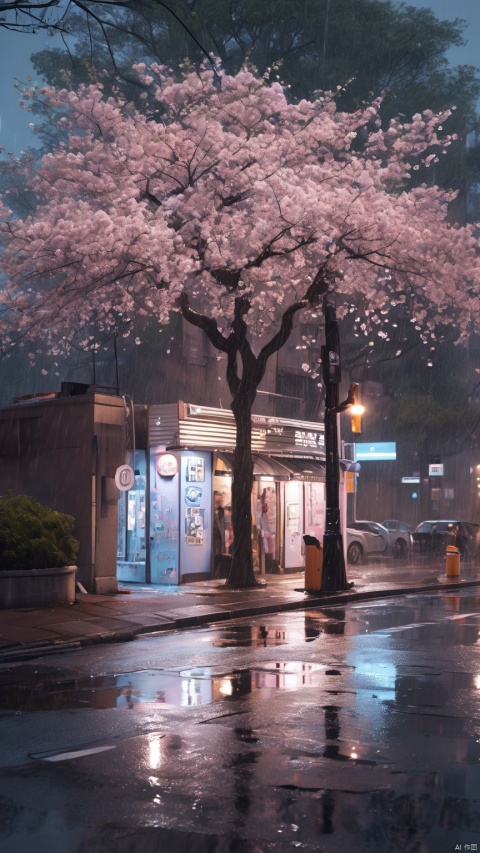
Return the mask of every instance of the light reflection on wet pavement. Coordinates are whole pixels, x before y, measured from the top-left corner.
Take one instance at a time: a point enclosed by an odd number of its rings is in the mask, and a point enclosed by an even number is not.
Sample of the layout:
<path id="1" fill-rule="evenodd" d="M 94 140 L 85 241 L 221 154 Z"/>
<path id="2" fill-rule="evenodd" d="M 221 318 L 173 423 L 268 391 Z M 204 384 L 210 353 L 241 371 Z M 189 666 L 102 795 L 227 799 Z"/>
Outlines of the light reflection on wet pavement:
<path id="1" fill-rule="evenodd" d="M 121 649 L 102 649 L 102 672 L 95 673 L 95 650 L 73 653 L 58 666 L 41 661 L 0 669 L 0 707 L 18 742 L 25 738 L 32 743 L 31 726 L 50 720 L 28 749 L 28 761 L 0 770 L 0 802 L 5 819 L 0 826 L 0 850 L 13 853 L 4 843 L 16 835 L 29 842 L 24 848 L 40 853 L 129 853 L 133 849 L 148 853 L 269 853 L 300 849 L 312 853 L 426 853 L 480 848 L 480 643 L 480 597 L 468 592 L 361 603 L 228 624 L 130 644 L 122 654 L 135 656 L 136 667 L 120 666 Z M 173 659 L 176 641 L 182 653 L 177 666 L 152 667 L 152 648 L 159 659 Z M 53 845 L 57 829 L 67 841 L 60 850 Z M 139 648 L 150 664 L 139 669 Z M 7 708 L 33 711 L 9 717 Z M 50 735 L 50 726 L 64 733 L 62 737 Z"/>
<path id="2" fill-rule="evenodd" d="M 0 709 L 25 711 L 58 710 L 77 708 L 105 709 L 110 708 L 144 711 L 163 705 L 189 707 L 208 704 L 224 699 L 233 700 L 260 689 L 275 690 L 295 690 L 314 684 L 314 673 L 322 668 L 318 664 L 290 661 L 273 661 L 258 664 L 255 668 L 214 674 L 211 667 L 200 667 L 176 672 L 156 670 L 77 678 L 65 678 L 61 669 L 53 672 L 48 668 L 36 667 L 23 667 L 19 670 L 7 670 L 0 674 Z M 338 674 L 324 668 L 324 675 Z"/>

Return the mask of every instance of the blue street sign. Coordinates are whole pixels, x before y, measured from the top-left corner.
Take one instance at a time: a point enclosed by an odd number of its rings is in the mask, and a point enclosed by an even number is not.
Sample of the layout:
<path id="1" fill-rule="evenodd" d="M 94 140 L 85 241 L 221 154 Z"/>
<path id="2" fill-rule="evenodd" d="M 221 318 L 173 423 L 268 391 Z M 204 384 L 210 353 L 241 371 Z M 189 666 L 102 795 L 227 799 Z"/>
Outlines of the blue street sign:
<path id="1" fill-rule="evenodd" d="M 396 460 L 396 442 L 378 442 L 376 443 L 356 443 L 356 460 L 361 461 L 373 461 Z"/>

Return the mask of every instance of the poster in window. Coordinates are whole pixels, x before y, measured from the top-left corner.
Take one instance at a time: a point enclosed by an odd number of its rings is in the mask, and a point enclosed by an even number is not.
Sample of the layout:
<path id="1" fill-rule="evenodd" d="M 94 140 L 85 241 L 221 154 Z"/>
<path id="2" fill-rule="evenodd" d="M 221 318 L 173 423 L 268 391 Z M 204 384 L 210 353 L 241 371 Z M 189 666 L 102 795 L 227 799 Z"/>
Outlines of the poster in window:
<path id="1" fill-rule="evenodd" d="M 204 482 L 205 476 L 204 459 L 201 457 L 192 457 L 187 457 L 186 476 L 187 482 Z"/>
<path id="2" fill-rule="evenodd" d="M 310 482 L 306 484 L 306 495 L 307 525 L 310 527 L 315 527 L 322 526 L 324 522 L 325 507 L 324 488 L 324 483 Z"/>
<path id="3" fill-rule="evenodd" d="M 286 510 L 287 508 L 287 530 L 291 532 L 299 532 L 299 520 L 300 522 L 299 504 L 295 502 L 296 503 L 287 503 Z"/>
<path id="4" fill-rule="evenodd" d="M 185 512 L 185 540 L 187 545 L 204 545 L 205 516 L 205 509 L 186 507 Z"/>

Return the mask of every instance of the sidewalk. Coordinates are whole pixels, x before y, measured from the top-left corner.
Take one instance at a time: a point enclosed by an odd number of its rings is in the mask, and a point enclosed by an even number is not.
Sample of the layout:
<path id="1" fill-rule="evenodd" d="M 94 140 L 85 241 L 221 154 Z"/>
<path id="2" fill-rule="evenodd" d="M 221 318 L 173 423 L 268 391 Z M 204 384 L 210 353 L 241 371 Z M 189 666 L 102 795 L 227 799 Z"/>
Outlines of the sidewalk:
<path id="1" fill-rule="evenodd" d="M 480 585 L 480 565 L 462 565 L 460 578 L 446 578 L 444 561 L 432 566 L 422 561 L 406 566 L 392 562 L 372 563 L 367 566 L 347 567 L 348 580 L 355 585 L 343 593 L 304 593 L 304 574 L 265 575 L 265 585 L 259 588 L 235 591 L 227 589 L 224 581 L 214 580 L 174 587 L 147 586 L 138 584 L 120 584 L 120 593 L 113 595 L 78 594 L 74 605 L 49 609 L 0 611 L 0 663 L 4 663 L 96 643 L 127 641 L 143 634 L 168 631 L 238 618 L 331 605 L 408 593 L 454 590 Z"/>

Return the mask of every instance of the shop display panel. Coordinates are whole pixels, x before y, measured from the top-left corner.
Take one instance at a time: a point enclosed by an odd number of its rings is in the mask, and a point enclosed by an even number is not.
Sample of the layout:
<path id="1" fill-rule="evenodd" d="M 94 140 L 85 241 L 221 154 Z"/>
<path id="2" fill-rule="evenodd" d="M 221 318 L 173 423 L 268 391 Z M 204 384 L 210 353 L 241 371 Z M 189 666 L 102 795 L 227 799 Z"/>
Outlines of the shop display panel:
<path id="1" fill-rule="evenodd" d="M 150 531 L 150 579 L 152 584 L 179 584 L 179 562 L 178 558 L 179 532 L 179 514 L 178 499 L 179 477 L 178 471 L 174 474 L 169 473 L 176 468 L 170 460 L 165 460 L 165 454 L 153 453 L 151 457 Z"/>

